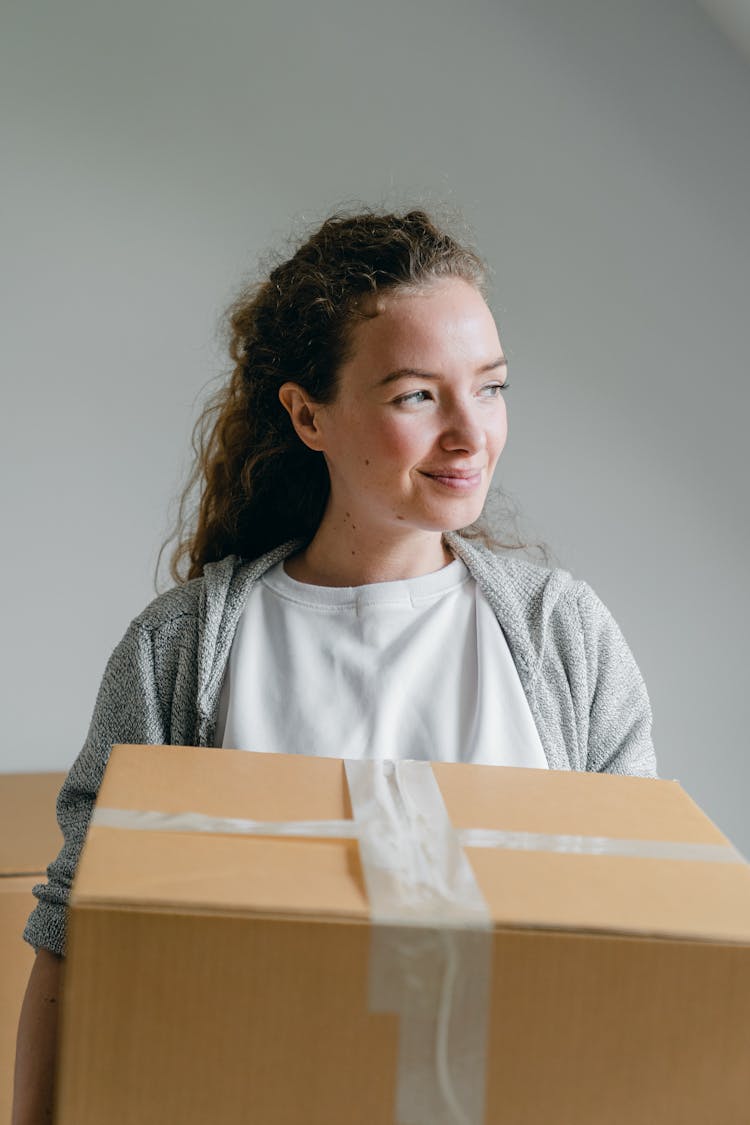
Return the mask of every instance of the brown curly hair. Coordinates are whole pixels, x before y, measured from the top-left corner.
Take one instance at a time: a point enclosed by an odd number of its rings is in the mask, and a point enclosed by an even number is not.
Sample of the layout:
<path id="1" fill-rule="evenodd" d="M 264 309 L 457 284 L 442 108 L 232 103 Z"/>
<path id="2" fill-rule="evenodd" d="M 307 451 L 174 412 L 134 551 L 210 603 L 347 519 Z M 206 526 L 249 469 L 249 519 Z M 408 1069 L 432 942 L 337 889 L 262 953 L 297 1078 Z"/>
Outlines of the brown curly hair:
<path id="1" fill-rule="evenodd" d="M 478 254 L 441 229 L 425 210 L 415 209 L 402 214 L 360 210 L 355 214 L 336 211 L 302 243 L 290 259 L 279 262 L 264 281 L 249 285 L 225 313 L 229 353 L 234 366 L 228 380 L 209 400 L 193 429 L 194 467 L 181 498 L 176 530 L 167 542 L 176 541 L 169 572 L 178 584 L 201 575 L 205 564 L 232 554 L 251 559 L 290 539 L 312 540 L 323 515 L 331 486 L 322 453 L 309 449 L 298 437 L 277 392 L 285 381 L 297 382 L 317 402 L 330 403 L 336 395 L 338 370 L 351 356 L 353 325 L 372 314 L 366 297 L 399 287 L 418 287 L 437 278 L 455 277 L 470 281 L 484 296 L 488 269 Z M 527 543 L 502 543 L 478 523 L 462 531 L 468 538 L 479 538 L 491 548 L 522 549 Z M 199 486 L 199 501 L 191 519 L 185 519 L 191 497 Z"/>

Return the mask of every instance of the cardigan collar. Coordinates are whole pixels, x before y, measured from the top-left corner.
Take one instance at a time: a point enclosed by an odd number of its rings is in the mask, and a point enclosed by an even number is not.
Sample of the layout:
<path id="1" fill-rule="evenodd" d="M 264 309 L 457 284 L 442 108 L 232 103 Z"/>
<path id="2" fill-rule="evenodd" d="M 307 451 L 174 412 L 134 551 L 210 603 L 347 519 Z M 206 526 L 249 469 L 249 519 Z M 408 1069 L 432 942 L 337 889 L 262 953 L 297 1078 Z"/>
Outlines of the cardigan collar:
<path id="1" fill-rule="evenodd" d="M 250 590 L 263 573 L 301 548 L 306 541 L 294 538 L 251 561 L 232 555 L 205 566 L 200 600 L 198 658 L 198 737 L 201 745 L 208 745 L 214 731 L 221 689 L 233 639 Z M 526 562 L 501 556 L 455 532 L 444 532 L 444 539 L 454 554 L 464 562 L 493 610 L 506 637 L 524 689 L 528 688 L 538 661 L 529 635 L 527 614 L 522 611 L 528 599 L 528 567 L 537 572 L 542 569 Z"/>

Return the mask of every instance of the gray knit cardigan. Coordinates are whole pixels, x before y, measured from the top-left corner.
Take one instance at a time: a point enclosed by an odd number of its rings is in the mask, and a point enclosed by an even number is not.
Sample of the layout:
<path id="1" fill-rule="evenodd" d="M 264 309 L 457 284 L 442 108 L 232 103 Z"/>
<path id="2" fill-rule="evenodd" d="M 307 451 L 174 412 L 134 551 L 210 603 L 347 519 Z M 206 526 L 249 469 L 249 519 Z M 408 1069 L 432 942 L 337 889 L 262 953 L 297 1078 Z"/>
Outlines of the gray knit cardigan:
<path id="1" fill-rule="evenodd" d="M 59 854 L 47 869 L 48 882 L 33 888 L 38 901 L 23 935 L 31 945 L 64 955 L 68 896 L 94 803 L 113 743 L 212 746 L 222 683 L 236 627 L 253 584 L 267 569 L 299 548 L 299 541 L 291 541 L 250 562 L 231 556 L 205 567 L 204 575 L 157 597 L 132 623 L 107 663 L 87 738 L 60 791 L 56 810 L 65 841 Z M 551 569 L 506 555 L 499 555 L 453 532 L 443 536 L 455 555 L 463 560 L 490 604 L 505 634 L 551 770 L 598 771 L 656 777 L 657 769 L 651 735 L 652 711 L 643 678 L 616 622 L 590 586 L 559 567 Z"/>

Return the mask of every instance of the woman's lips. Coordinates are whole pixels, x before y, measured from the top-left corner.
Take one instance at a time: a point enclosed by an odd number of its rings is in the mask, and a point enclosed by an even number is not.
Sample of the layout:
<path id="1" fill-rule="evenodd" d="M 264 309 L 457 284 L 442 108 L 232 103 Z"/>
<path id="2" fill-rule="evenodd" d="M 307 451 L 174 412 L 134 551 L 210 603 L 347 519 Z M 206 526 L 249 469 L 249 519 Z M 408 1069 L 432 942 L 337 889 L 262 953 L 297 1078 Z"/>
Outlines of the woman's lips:
<path id="1" fill-rule="evenodd" d="M 461 492 L 469 491 L 475 488 L 480 484 L 482 475 L 481 470 L 469 476 L 442 475 L 425 473 L 424 475 L 433 480 L 437 483 L 453 490 Z"/>

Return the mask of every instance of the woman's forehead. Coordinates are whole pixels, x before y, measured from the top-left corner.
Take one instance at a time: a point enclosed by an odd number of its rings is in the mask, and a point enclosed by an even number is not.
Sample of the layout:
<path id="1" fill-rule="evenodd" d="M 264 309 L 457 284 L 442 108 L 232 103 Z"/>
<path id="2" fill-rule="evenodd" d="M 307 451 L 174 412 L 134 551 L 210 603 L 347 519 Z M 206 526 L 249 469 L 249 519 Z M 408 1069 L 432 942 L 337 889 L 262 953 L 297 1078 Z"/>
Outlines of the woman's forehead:
<path id="1" fill-rule="evenodd" d="M 371 361 L 376 355 L 386 361 L 397 355 L 405 363 L 414 362 L 417 355 L 434 355 L 436 359 L 447 353 L 460 352 L 483 353 L 488 349 L 497 355 L 499 339 L 493 316 L 480 292 L 468 282 L 451 278 L 435 282 L 429 287 L 417 291 L 401 289 L 375 297 L 365 318 L 357 322 L 352 333 L 353 352 L 352 361 L 356 364 L 357 357 Z"/>

